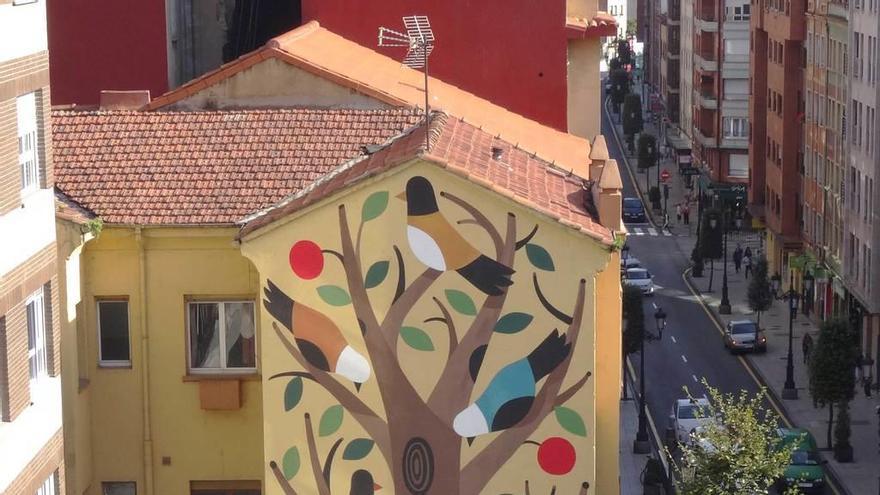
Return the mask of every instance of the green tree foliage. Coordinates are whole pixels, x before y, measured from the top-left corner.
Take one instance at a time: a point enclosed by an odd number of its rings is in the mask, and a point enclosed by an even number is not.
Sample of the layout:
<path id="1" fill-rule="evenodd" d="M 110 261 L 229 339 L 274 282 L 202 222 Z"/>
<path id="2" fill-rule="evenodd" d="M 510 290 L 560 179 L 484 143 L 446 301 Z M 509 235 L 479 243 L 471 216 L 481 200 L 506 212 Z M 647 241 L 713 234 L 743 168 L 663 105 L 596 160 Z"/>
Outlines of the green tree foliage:
<path id="1" fill-rule="evenodd" d="M 643 126 L 641 104 L 641 98 L 635 94 L 627 94 L 624 99 L 623 104 L 623 113 L 622 117 L 623 129 L 624 134 L 631 136 L 642 131 Z"/>
<path id="2" fill-rule="evenodd" d="M 689 445 L 682 445 L 681 462 L 676 468 L 679 473 L 678 493 L 682 495 L 747 495 L 767 493 L 770 486 L 782 476 L 788 464 L 794 443 L 784 444 L 776 433 L 778 418 L 763 406 L 764 391 L 752 395 L 742 390 L 739 395 L 723 394 L 710 386 L 704 381 L 710 401 L 709 415 L 720 419 L 695 432 Z M 796 488 L 785 494 L 792 495 L 798 493 Z"/>
<path id="3" fill-rule="evenodd" d="M 693 277 L 698 278 L 703 276 L 703 270 L 704 268 L 699 236 L 691 254 L 691 259 L 693 263 L 693 268 L 691 274 Z"/>
<path id="4" fill-rule="evenodd" d="M 623 333 L 623 348 L 626 355 L 630 354 L 639 350 L 645 331 L 643 300 L 643 295 L 641 290 L 634 286 L 624 285 L 623 290 L 623 317 L 626 322 Z"/>
<path id="5" fill-rule="evenodd" d="M 638 142 L 638 167 L 642 170 L 653 167 L 657 164 L 658 156 L 656 137 L 650 134 L 643 133 L 639 135 Z"/>
<path id="6" fill-rule="evenodd" d="M 723 222 L 721 210 L 716 209 L 711 209 L 704 212 L 701 228 L 701 254 L 704 259 L 718 259 L 722 257 L 723 253 Z M 715 228 L 712 227 L 712 220 L 715 219 Z"/>
<path id="7" fill-rule="evenodd" d="M 762 312 L 766 311 L 771 307 L 773 300 L 772 292 L 770 282 L 768 278 L 768 263 L 765 257 L 761 256 L 754 265 L 753 276 L 747 289 L 747 298 L 750 309 L 756 312 L 758 325 L 760 328 L 760 317 Z"/>
<path id="8" fill-rule="evenodd" d="M 829 406 L 829 419 L 826 439 L 830 449 L 834 413 L 833 404 L 851 400 L 854 396 L 855 380 L 854 371 L 859 353 L 858 348 L 858 335 L 845 319 L 835 318 L 821 323 L 818 339 L 809 359 L 809 389 L 815 403 L 822 407 Z"/>
<path id="9" fill-rule="evenodd" d="M 610 91 L 611 101 L 614 105 L 618 114 L 620 111 L 620 107 L 624 102 L 626 96 L 630 90 L 630 84 L 629 73 L 624 69 L 620 67 L 620 59 L 612 59 L 612 66 L 615 62 L 613 60 L 617 60 L 618 69 L 612 68 L 609 74 Z"/>

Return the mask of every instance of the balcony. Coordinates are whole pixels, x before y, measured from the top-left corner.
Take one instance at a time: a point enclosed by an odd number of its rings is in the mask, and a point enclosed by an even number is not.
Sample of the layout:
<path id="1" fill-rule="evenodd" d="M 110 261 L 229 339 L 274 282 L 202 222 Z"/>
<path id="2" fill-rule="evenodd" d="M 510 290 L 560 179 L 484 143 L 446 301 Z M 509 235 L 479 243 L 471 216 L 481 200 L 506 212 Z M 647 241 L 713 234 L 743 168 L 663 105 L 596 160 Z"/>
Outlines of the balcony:
<path id="1" fill-rule="evenodd" d="M 694 129 L 694 138 L 701 146 L 706 147 L 711 147 L 713 148 L 717 146 L 717 141 L 715 137 L 705 135 L 700 128 L 695 126 Z"/>
<path id="2" fill-rule="evenodd" d="M 695 104 L 705 109 L 713 110 L 717 110 L 718 106 L 718 102 L 716 96 L 709 92 L 705 92 L 695 89 L 693 93 L 693 97 Z"/>
<path id="3" fill-rule="evenodd" d="M 697 52 L 694 55 L 694 67 L 698 70 L 705 72 L 718 72 L 718 64 L 715 58 L 714 54 L 709 54 Z"/>
<path id="4" fill-rule="evenodd" d="M 719 28 L 718 22 L 714 20 L 706 20 L 695 17 L 693 20 L 694 26 L 697 31 L 700 31 L 714 33 L 718 32 Z"/>

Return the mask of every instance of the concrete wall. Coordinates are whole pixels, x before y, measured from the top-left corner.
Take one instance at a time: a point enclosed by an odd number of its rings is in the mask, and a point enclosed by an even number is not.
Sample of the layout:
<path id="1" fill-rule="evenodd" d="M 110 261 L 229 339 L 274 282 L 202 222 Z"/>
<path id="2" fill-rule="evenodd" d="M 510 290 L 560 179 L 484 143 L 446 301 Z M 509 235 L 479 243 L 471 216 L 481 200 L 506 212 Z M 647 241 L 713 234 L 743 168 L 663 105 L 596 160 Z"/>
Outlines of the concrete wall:
<path id="1" fill-rule="evenodd" d="M 598 39 L 568 40 L 568 103 L 567 116 L 569 133 L 591 140 L 601 133 L 600 126 L 600 102 L 598 97 L 601 93 L 599 86 L 599 65 L 601 57 L 601 47 Z"/>

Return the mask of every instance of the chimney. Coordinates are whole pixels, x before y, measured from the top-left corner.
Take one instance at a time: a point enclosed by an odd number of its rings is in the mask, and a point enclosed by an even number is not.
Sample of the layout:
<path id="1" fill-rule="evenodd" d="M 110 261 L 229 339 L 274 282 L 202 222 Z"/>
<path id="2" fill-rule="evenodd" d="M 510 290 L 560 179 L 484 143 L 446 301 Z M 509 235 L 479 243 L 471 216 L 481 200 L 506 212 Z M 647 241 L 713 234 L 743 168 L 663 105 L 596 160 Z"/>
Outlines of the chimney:
<path id="1" fill-rule="evenodd" d="M 609 160 L 609 155 L 606 142 L 603 135 L 597 135 L 593 141 L 590 153 L 589 180 L 598 181 L 602 174 L 602 170 L 607 160 Z"/>
<path id="2" fill-rule="evenodd" d="M 150 103 L 151 99 L 149 90 L 132 90 L 128 91 L 116 90 L 102 90 L 100 93 L 100 99 L 99 108 L 102 110 L 138 110 Z"/>
<path id="3" fill-rule="evenodd" d="M 594 203 L 598 209 L 600 223 L 615 232 L 621 231 L 623 227 L 621 216 L 622 216 L 622 190 L 623 186 L 616 160 L 608 159 L 605 163 L 600 177 L 594 184 L 592 193 Z"/>

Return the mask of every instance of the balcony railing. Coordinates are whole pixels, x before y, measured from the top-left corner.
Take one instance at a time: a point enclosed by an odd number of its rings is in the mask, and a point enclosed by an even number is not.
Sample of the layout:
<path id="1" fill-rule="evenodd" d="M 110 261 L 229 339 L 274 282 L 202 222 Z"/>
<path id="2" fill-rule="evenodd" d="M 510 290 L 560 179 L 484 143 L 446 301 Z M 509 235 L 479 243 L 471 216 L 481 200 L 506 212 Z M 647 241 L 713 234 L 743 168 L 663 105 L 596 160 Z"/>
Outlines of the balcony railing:
<path id="1" fill-rule="evenodd" d="M 700 70 L 704 72 L 714 72 L 718 70 L 718 64 L 716 60 L 714 60 L 714 54 L 702 53 L 697 51 L 694 55 L 694 66 Z"/>
<path id="2" fill-rule="evenodd" d="M 694 100 L 697 104 L 699 106 L 706 109 L 715 110 L 718 108 L 718 104 L 717 99 L 715 95 L 711 93 L 706 91 L 694 90 Z"/>

